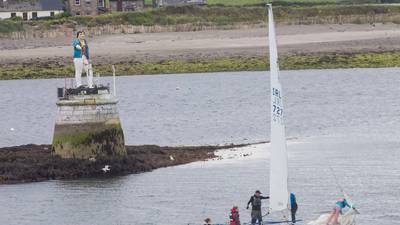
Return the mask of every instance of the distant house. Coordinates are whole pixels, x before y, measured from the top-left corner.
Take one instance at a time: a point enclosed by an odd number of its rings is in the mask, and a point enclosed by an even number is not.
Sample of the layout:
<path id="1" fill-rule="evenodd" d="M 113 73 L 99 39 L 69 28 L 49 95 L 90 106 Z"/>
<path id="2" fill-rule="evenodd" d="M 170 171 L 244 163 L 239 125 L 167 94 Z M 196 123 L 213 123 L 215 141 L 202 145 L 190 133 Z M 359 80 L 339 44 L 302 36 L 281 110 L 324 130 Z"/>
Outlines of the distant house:
<path id="1" fill-rule="evenodd" d="M 139 9 L 144 7 L 145 3 L 144 4 L 144 0 L 111 0 L 110 3 L 110 7 L 111 11 L 135 11 Z"/>
<path id="2" fill-rule="evenodd" d="M 28 20 L 45 17 L 50 17 L 60 13 L 64 12 L 64 5 L 63 0 L 0 0 L 0 19 L 6 19 L 16 17 L 20 17 L 24 20 Z"/>
<path id="3" fill-rule="evenodd" d="M 67 8 L 71 15 L 93 15 L 91 16 L 97 15 L 101 13 L 113 11 L 133 11 L 144 7 L 144 0 L 67 0 Z"/>
<path id="4" fill-rule="evenodd" d="M 205 5 L 207 4 L 207 0 L 153 0 L 153 5 L 160 7 L 165 6 L 170 6 L 187 5 L 189 4 L 194 5 Z"/>
<path id="5" fill-rule="evenodd" d="M 109 0 L 67 0 L 67 9 L 70 14 L 75 16 L 76 15 L 98 15 L 100 11 L 107 11 L 107 8 L 109 8 Z"/>

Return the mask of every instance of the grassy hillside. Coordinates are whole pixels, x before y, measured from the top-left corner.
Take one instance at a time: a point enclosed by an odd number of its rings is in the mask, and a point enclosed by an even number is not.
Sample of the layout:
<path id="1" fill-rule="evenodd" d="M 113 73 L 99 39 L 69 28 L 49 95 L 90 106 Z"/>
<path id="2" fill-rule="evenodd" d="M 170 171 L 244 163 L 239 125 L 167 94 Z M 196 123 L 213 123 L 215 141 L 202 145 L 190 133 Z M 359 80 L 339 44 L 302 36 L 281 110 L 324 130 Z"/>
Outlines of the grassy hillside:
<path id="1" fill-rule="evenodd" d="M 272 3 L 277 6 L 310 6 L 315 5 L 338 4 L 359 4 L 382 3 L 400 3 L 400 0 L 208 0 L 208 5 L 216 5 L 235 6 L 256 5 L 260 5 L 268 3 Z"/>
<path id="2" fill-rule="evenodd" d="M 211 5 L 220 5 L 233 6 L 256 5 L 260 5 L 268 3 L 272 3 L 275 5 L 312 5 L 329 4 L 333 4 L 338 3 L 338 0 L 208 0 L 208 4 Z"/>
<path id="3" fill-rule="evenodd" d="M 214 5 L 218 4 L 223 5 L 236 5 L 234 6 L 243 5 L 261 4 L 263 3 L 265 4 L 268 1 L 266 0 L 208 0 L 208 4 L 210 5 Z"/>
<path id="4" fill-rule="evenodd" d="M 265 21 L 266 8 L 261 6 L 247 7 L 236 6 L 232 7 L 216 6 L 201 7 L 191 6 L 183 6 L 181 7 L 171 7 L 135 12 L 105 14 L 94 17 L 90 16 L 60 17 L 49 19 L 43 19 L 24 22 L 20 20 L 0 20 L 0 32 L 8 31 L 21 30 L 22 28 L 21 24 L 35 26 L 41 26 L 44 28 L 50 28 L 53 26 L 65 24 L 71 26 L 81 25 L 93 27 L 109 24 L 114 25 L 124 24 L 152 26 L 157 25 L 167 25 L 188 24 L 192 23 L 210 25 L 219 25 L 239 23 L 257 23 Z M 324 5 L 320 6 L 275 7 L 274 13 L 278 21 L 289 21 L 293 19 L 304 19 L 308 17 L 343 16 L 354 15 L 367 15 L 390 14 L 400 14 L 400 6 L 376 5 Z"/>
<path id="5" fill-rule="evenodd" d="M 243 6 L 258 5 L 262 5 L 268 3 L 272 3 L 275 5 L 285 6 L 296 5 L 304 6 L 307 5 L 309 6 L 314 5 L 337 4 L 358 4 L 381 3 L 400 3 L 400 0 L 208 0 L 208 5 L 214 5 L 237 6 Z M 152 6 L 152 0 L 145 0 L 145 5 Z"/>
<path id="6" fill-rule="evenodd" d="M 192 24 L 204 26 L 219 26 L 238 23 L 247 23 L 256 24 L 265 21 L 265 8 L 261 7 L 206 7 L 185 6 L 181 7 L 171 7 L 149 10 L 133 12 L 119 13 L 103 14 L 95 17 L 89 16 L 57 16 L 54 18 L 33 20 L 31 21 L 23 21 L 20 19 L 4 20 L 0 20 L 0 33 L 7 33 L 32 28 L 36 30 L 47 30 L 56 29 L 63 25 L 69 27 L 85 26 L 90 27 L 109 25 L 133 25 L 156 26 L 154 25 L 166 26 L 188 24 Z"/>
<path id="7" fill-rule="evenodd" d="M 132 12 L 105 14 L 94 17 L 90 16 L 77 16 L 73 17 L 65 15 L 57 16 L 53 18 L 41 19 L 25 22 L 20 19 L 4 20 L 0 20 L 0 35 L 6 35 L 11 32 L 29 30 L 43 31 L 50 30 L 55 30 L 64 27 L 72 28 L 81 27 L 102 27 L 105 25 L 117 26 L 121 25 L 146 26 L 168 26 L 187 25 L 195 28 L 188 30 L 197 30 L 197 27 L 221 27 L 239 24 L 261 24 L 266 22 L 266 11 L 265 7 L 261 5 L 248 6 L 231 6 L 211 5 L 213 1 L 227 4 L 228 0 L 210 0 L 210 5 L 203 7 L 191 6 L 171 7 Z M 274 10 L 275 18 L 278 23 L 297 24 L 316 24 L 339 23 L 372 23 L 379 22 L 383 23 L 387 22 L 400 23 L 400 5 L 347 5 L 325 4 L 327 5 L 301 6 L 276 6 Z M 314 2 L 318 0 L 283 0 L 286 2 Z M 243 0 L 243 3 L 249 3 L 264 0 Z M 242 3 L 241 0 L 231 0 L 230 4 Z M 326 0 L 327 4 L 336 0 Z"/>

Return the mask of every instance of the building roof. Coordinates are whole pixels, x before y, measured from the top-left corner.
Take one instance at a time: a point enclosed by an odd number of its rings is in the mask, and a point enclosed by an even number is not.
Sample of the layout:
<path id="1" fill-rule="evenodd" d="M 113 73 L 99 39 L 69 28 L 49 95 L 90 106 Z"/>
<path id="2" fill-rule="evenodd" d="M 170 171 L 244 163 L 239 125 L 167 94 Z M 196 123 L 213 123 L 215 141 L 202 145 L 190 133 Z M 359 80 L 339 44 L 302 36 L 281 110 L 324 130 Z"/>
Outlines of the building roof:
<path id="1" fill-rule="evenodd" d="M 42 6 L 43 10 L 64 10 L 64 1 L 62 0 L 40 0 L 40 2 Z"/>
<path id="2" fill-rule="evenodd" d="M 62 10 L 64 9 L 64 5 L 63 0 L 6 0 L 3 7 L 2 8 L 0 3 L 0 12 L 4 12 L 23 11 L 43 11 L 58 10 Z"/>

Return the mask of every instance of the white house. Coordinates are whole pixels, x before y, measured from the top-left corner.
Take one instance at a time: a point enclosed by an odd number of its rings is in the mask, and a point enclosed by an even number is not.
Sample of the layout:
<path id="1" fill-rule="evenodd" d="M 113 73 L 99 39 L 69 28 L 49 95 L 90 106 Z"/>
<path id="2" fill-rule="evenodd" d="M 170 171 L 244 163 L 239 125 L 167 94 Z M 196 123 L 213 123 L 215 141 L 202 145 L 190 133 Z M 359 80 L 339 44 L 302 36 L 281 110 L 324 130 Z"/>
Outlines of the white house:
<path id="1" fill-rule="evenodd" d="M 24 20 L 28 20 L 45 17 L 50 17 L 60 13 L 64 12 L 64 5 L 63 0 L 0 0 L 0 19 L 6 19 L 16 17 L 20 17 Z"/>

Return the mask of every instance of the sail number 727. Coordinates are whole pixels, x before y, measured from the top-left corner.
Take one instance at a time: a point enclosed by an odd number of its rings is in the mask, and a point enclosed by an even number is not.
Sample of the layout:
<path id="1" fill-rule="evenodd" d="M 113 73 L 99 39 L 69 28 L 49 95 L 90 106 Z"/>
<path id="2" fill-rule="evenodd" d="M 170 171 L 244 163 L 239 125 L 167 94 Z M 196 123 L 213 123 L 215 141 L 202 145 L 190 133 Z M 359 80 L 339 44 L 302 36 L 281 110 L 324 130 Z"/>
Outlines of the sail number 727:
<path id="1" fill-rule="evenodd" d="M 272 91 L 273 100 L 272 103 L 272 120 L 278 122 L 282 124 L 283 122 L 283 109 L 281 93 L 279 89 L 273 88 Z"/>

